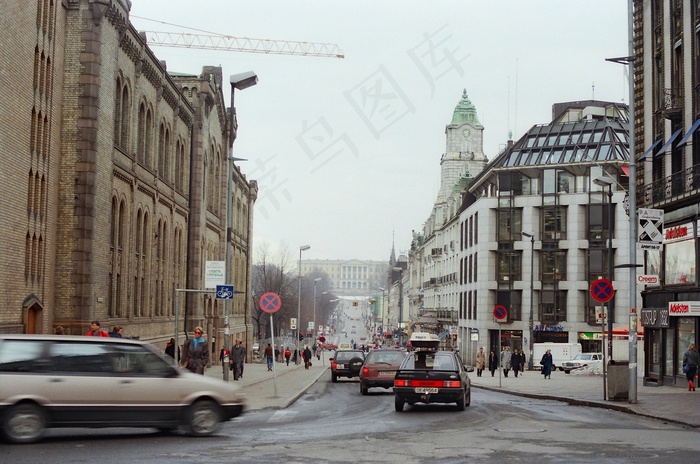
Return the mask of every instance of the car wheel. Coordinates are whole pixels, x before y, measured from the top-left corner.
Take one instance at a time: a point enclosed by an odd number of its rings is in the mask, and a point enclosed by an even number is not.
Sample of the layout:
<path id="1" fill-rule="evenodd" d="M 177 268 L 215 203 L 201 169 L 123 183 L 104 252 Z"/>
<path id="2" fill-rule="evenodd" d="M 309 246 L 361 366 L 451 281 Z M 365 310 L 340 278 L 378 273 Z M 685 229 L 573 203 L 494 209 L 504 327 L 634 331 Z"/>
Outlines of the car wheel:
<path id="1" fill-rule="evenodd" d="M 367 395 L 368 393 L 368 387 L 366 387 L 361 381 L 360 383 L 360 393 L 363 395 Z"/>
<path id="2" fill-rule="evenodd" d="M 331 374 L 332 378 L 333 379 L 331 379 L 333 383 L 336 383 L 338 380 L 337 375 L 334 373 Z"/>
<path id="3" fill-rule="evenodd" d="M 47 421 L 45 412 L 36 404 L 18 404 L 8 409 L 2 420 L 2 432 L 6 439 L 13 443 L 24 444 L 36 442 L 43 436 Z"/>
<path id="4" fill-rule="evenodd" d="M 395 409 L 397 412 L 401 412 L 403 411 L 405 402 L 402 399 L 397 396 L 395 396 Z"/>
<path id="5" fill-rule="evenodd" d="M 465 406 L 470 406 L 471 400 L 471 391 L 469 388 L 466 393 Z"/>
<path id="6" fill-rule="evenodd" d="M 353 375 L 355 376 L 359 375 L 359 372 L 364 362 L 363 358 L 358 357 L 354 357 L 356 358 L 353 358 L 349 361 L 348 366 Z"/>
<path id="7" fill-rule="evenodd" d="M 187 424 L 188 433 L 193 436 L 206 436 L 211 435 L 217 431 L 221 424 L 221 414 L 219 406 L 213 401 L 209 400 L 201 400 L 194 403 L 188 411 Z"/>
<path id="8" fill-rule="evenodd" d="M 463 390 L 462 393 L 458 399 L 456 403 L 457 407 L 457 410 L 462 411 L 466 410 L 465 409 L 465 405 L 466 401 L 465 398 L 466 394 Z"/>

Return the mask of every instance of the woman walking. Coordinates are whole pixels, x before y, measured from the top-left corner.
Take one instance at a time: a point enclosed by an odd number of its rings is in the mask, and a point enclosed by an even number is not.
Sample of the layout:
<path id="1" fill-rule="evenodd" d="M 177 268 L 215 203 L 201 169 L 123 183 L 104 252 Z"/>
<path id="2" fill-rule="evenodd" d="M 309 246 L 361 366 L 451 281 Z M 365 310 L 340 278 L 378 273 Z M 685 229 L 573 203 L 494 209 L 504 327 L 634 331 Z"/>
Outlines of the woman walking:
<path id="1" fill-rule="evenodd" d="M 551 379 L 551 374 L 553 363 L 553 358 L 551 353 L 551 349 L 547 349 L 540 362 L 542 366 L 542 372 L 541 372 L 545 379 Z"/>
<path id="2" fill-rule="evenodd" d="M 688 350 L 684 353 L 683 362 L 683 371 L 685 372 L 688 383 L 688 391 L 695 391 L 695 387 L 694 380 L 700 364 L 700 356 L 697 351 L 695 343 L 690 343 Z"/>

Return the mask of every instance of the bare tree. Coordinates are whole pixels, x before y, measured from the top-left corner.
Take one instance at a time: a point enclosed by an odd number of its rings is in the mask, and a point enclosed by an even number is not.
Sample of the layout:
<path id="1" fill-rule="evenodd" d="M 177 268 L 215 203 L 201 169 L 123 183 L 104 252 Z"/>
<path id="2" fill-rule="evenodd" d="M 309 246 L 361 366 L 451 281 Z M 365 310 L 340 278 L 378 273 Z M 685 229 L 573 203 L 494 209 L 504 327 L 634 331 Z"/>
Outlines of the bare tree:
<path id="1" fill-rule="evenodd" d="M 261 309 L 258 304 L 260 298 L 264 293 L 273 292 L 280 296 L 282 304 L 280 310 L 274 313 L 273 319 L 275 326 L 276 335 L 284 327 L 289 327 L 290 317 L 296 317 L 297 287 L 297 274 L 290 270 L 293 268 L 287 254 L 282 254 L 276 258 L 270 258 L 267 248 L 263 248 L 257 255 L 252 271 L 252 284 L 254 307 L 252 313 L 252 320 L 257 333 L 265 338 L 270 336 L 269 315 Z"/>

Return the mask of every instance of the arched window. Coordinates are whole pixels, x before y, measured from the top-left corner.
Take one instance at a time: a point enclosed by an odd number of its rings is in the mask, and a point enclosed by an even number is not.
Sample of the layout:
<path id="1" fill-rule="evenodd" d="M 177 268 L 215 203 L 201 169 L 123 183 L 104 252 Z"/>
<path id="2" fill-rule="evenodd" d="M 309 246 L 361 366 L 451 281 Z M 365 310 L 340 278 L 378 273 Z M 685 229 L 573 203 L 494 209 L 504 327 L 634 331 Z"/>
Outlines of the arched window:
<path id="1" fill-rule="evenodd" d="M 146 110 L 145 105 L 142 101 L 139 106 L 138 118 L 137 137 L 137 160 L 143 164 L 145 159 L 146 126 Z"/>

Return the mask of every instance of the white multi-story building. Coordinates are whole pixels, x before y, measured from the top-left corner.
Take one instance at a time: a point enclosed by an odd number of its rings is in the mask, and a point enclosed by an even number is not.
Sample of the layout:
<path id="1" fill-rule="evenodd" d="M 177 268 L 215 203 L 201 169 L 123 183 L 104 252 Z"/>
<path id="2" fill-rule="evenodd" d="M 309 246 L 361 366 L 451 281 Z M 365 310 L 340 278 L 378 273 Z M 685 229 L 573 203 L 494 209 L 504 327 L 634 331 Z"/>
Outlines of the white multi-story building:
<path id="1" fill-rule="evenodd" d="M 317 273 L 324 273 L 329 277 L 330 291 L 337 295 L 368 296 L 376 292 L 377 288 L 386 286 L 389 263 L 385 261 L 359 260 L 309 260 L 303 259 L 301 263 L 301 275 L 305 276 Z"/>
<path id="2" fill-rule="evenodd" d="M 616 294 L 610 305 L 613 322 L 613 333 L 626 330 L 628 307 L 628 270 L 614 268 L 629 262 L 627 241 L 629 222 L 624 209 L 628 180 L 627 106 L 596 101 L 553 104 L 553 122 L 535 126 L 500 153 L 480 173 L 465 172 L 445 201 L 441 196 L 421 235 L 414 233 L 409 265 L 411 310 L 415 321 L 444 334 L 454 324 L 458 325 L 458 346 L 468 361 L 479 346 L 497 351 L 499 332 L 501 345 L 528 351 L 530 341 L 582 342 L 586 351 L 601 351 L 601 306 L 590 294 L 590 283 L 601 277 L 612 281 Z M 495 306 L 505 306 L 508 315 L 499 323 L 494 316 Z M 611 181 L 610 187 L 601 187 L 593 181 L 601 177 Z M 615 313 L 615 305 L 626 310 Z M 607 241 L 612 228 L 612 242 Z M 534 313 L 530 322 L 530 307 Z"/>

